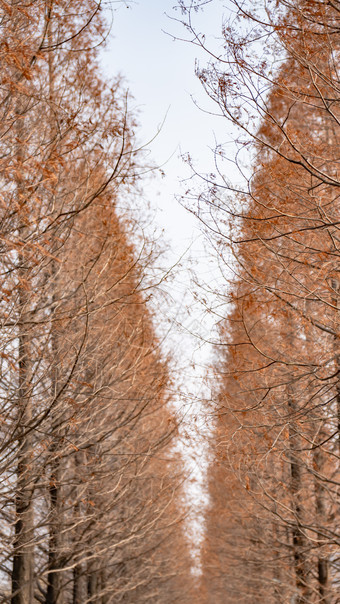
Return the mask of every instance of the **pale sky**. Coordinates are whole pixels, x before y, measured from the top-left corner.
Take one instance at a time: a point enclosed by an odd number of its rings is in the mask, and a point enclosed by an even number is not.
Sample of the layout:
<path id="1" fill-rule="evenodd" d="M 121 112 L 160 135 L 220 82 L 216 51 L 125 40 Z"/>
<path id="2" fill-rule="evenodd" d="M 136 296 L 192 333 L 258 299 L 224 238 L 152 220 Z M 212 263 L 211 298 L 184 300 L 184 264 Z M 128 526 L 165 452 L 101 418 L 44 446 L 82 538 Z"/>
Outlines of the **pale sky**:
<path id="1" fill-rule="evenodd" d="M 135 0 L 129 9 L 122 6 L 115 12 L 111 40 L 104 56 L 104 67 L 109 76 L 121 72 L 132 95 L 131 108 L 139 111 L 140 129 L 138 135 L 140 141 L 145 145 L 152 139 L 165 119 L 162 129 L 154 141 L 147 146 L 155 163 L 163 167 L 166 177 L 144 185 L 144 195 L 157 210 L 157 223 L 164 232 L 164 237 L 171 245 L 170 262 L 175 262 L 191 244 L 190 252 L 186 256 L 181 270 L 177 270 L 175 279 L 171 284 L 171 293 L 175 304 L 162 307 L 160 311 L 169 322 L 173 321 L 177 314 L 182 325 L 174 325 L 170 341 L 176 349 L 178 387 L 177 400 L 180 405 L 193 404 L 189 414 L 190 422 L 194 421 L 193 416 L 199 416 L 198 425 L 204 426 L 204 418 L 201 405 L 194 402 L 210 394 L 203 384 L 205 364 L 210 361 L 211 351 L 195 334 L 210 338 L 215 318 L 202 312 L 202 307 L 192 298 L 189 266 L 191 261 L 200 279 L 209 282 L 217 271 L 217 264 L 212 254 L 206 253 L 198 221 L 175 200 L 190 183 L 180 184 L 190 173 L 180 157 L 181 153 L 190 153 L 199 171 L 207 173 L 214 170 L 211 148 L 215 148 L 215 137 L 222 143 L 228 136 L 228 127 L 223 119 L 206 113 L 195 106 L 193 97 L 201 108 L 210 112 L 215 112 L 215 106 L 206 96 L 195 74 L 195 61 L 198 57 L 202 65 L 206 63 L 206 56 L 195 46 L 172 38 L 186 36 L 184 28 L 170 18 L 180 18 L 180 13 L 173 8 L 176 0 Z M 222 17 L 222 3 L 216 0 L 206 6 L 205 11 L 197 16 L 198 26 L 216 47 L 216 38 L 220 36 Z M 196 482 L 189 492 L 197 507 L 202 512 L 205 501 L 203 490 L 205 467 L 205 447 L 202 438 L 194 447 L 197 457 L 189 463 L 194 463 Z M 192 525 L 197 547 L 200 541 L 201 524 L 199 518 Z M 185 317 L 181 316 L 181 308 L 189 304 L 191 312 Z M 190 442 L 187 450 L 189 455 L 193 446 Z"/>
<path id="2" fill-rule="evenodd" d="M 189 255 L 201 280 L 210 282 L 216 272 L 216 259 L 205 251 L 199 223 L 189 212 L 181 207 L 176 198 L 194 183 L 185 180 L 192 174 L 179 155 L 189 153 L 199 172 L 206 173 L 214 170 L 212 149 L 215 148 L 215 139 L 223 143 L 228 137 L 229 126 L 223 118 L 211 114 L 217 112 L 214 103 L 208 98 L 195 74 L 195 60 L 199 60 L 201 67 L 207 63 L 206 54 L 198 47 L 180 40 L 188 35 L 183 26 L 174 19 L 181 19 L 181 12 L 175 9 L 176 0 L 136 0 L 128 2 L 130 9 L 122 3 L 117 3 L 118 9 L 113 12 L 114 17 L 110 41 L 103 58 L 106 72 L 113 77 L 119 71 L 124 77 L 133 98 L 130 103 L 131 109 L 139 112 L 140 128 L 137 134 L 141 143 L 146 144 L 156 165 L 162 166 L 166 176 L 144 184 L 144 195 L 157 210 L 156 221 L 163 233 L 164 241 L 170 243 L 172 253 L 169 257 L 169 263 L 175 263 L 190 246 L 190 252 L 185 255 L 188 261 L 178 273 L 171 287 L 171 292 L 182 306 L 189 301 L 185 297 L 190 290 Z M 219 0 L 214 0 L 205 5 L 204 10 L 194 15 L 198 30 L 204 32 L 208 42 L 216 48 L 219 44 L 224 4 Z M 198 303 L 190 299 L 191 312 L 186 328 L 209 338 L 213 320 L 207 316 L 202 319 Z M 202 346 L 199 341 L 187 343 L 183 337 L 175 346 L 183 345 L 188 360 L 193 349 Z M 154 141 L 148 144 L 152 140 L 163 121 L 163 127 Z M 207 358 L 209 354 L 206 346 L 202 357 Z M 201 351 L 196 360 L 201 363 Z M 169 313 L 177 311 L 168 307 Z"/>
<path id="3" fill-rule="evenodd" d="M 163 210 L 160 219 L 173 243 L 173 248 L 179 253 L 197 232 L 198 225 L 195 220 L 179 206 L 174 197 L 184 191 L 179 182 L 190 174 L 180 157 L 180 153 L 190 152 L 191 157 L 195 160 L 200 170 L 207 172 L 213 168 L 210 147 L 215 147 L 213 130 L 220 138 L 225 126 L 224 120 L 206 114 L 194 105 L 193 96 L 203 109 L 216 110 L 213 104 L 206 96 L 194 73 L 195 60 L 198 56 L 203 64 L 207 61 L 205 55 L 192 45 L 178 40 L 174 41 L 172 36 L 179 37 L 186 35 L 183 27 L 170 18 L 181 18 L 180 12 L 174 9 L 177 0 L 134 0 L 129 8 L 122 6 L 114 12 L 111 41 L 104 57 L 106 69 L 109 74 L 122 73 L 135 100 L 130 104 L 139 110 L 141 127 L 139 133 L 140 140 L 145 144 L 153 138 L 165 118 L 165 123 L 155 141 L 148 146 L 156 163 L 164 168 L 166 178 L 150 189 L 149 194 L 155 197 L 155 203 Z M 220 35 L 222 11 L 218 11 L 219 1 L 205 7 L 204 12 L 197 15 L 197 22 L 202 30 L 216 37 Z"/>

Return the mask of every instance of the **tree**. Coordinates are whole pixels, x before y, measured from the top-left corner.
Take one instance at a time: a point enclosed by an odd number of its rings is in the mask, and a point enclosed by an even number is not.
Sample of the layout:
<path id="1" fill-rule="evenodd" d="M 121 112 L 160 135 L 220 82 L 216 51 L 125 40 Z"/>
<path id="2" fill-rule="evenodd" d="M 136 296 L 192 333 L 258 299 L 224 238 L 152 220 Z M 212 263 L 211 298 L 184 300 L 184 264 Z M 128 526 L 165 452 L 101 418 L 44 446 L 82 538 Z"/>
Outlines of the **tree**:
<path id="1" fill-rule="evenodd" d="M 1 99 L 1 161 L 2 165 L 1 240 L 2 335 L 1 340 L 1 470 L 4 487 L 1 497 L 1 527 L 5 548 L 1 556 L 1 600 L 15 604 L 46 603 L 55 604 L 120 601 L 174 602 L 183 586 L 183 577 L 189 558 L 182 530 L 181 484 L 184 478 L 178 464 L 172 458 L 170 445 L 177 431 L 177 419 L 168 404 L 169 372 L 153 327 L 154 318 L 145 305 L 151 286 L 143 277 L 153 258 L 153 246 L 144 239 L 138 252 L 129 241 L 130 217 L 118 217 L 117 202 L 130 194 L 138 182 L 140 158 L 134 146 L 134 121 L 128 111 L 126 97 L 119 78 L 108 86 L 99 74 L 98 49 L 106 30 L 100 3 L 93 0 L 34 0 L 29 3 L 1 3 L 3 76 Z M 175 549 L 181 543 L 182 556 L 178 561 Z"/>
<path id="2" fill-rule="evenodd" d="M 338 485 L 338 324 L 337 311 L 338 283 L 338 163 L 337 152 L 339 129 L 337 105 L 338 7 L 333 3 L 306 1 L 249 4 L 232 3 L 233 15 L 223 26 L 224 56 L 214 57 L 208 67 L 198 71 L 201 82 L 224 116 L 240 129 L 240 152 L 253 140 L 253 169 L 244 189 L 233 187 L 218 168 L 223 149 L 216 150 L 217 176 L 206 177 L 207 192 L 200 197 L 200 218 L 216 238 L 222 262 L 231 264 L 235 276 L 229 282 L 225 300 L 231 303 L 227 320 L 222 317 L 220 332 L 223 365 L 217 399 L 219 449 L 227 441 L 226 477 L 233 473 L 245 490 L 245 539 L 253 568 L 252 574 L 246 571 L 248 556 L 241 557 L 239 542 L 228 543 L 224 564 L 233 555 L 241 558 L 249 587 L 246 598 L 265 597 L 266 601 L 335 602 L 338 585 L 338 563 L 335 551 L 338 546 L 336 501 Z M 215 485 L 212 489 L 212 517 L 216 517 L 222 499 Z M 193 33 L 192 16 L 194 5 L 188 8 L 182 4 L 188 30 Z M 251 521 L 256 516 L 263 537 L 254 539 Z M 259 550 L 264 563 L 260 573 L 256 558 Z M 223 499 L 230 501 L 231 491 L 225 486 Z M 264 52 L 259 60 L 260 40 L 265 41 Z M 277 560 L 281 561 L 279 578 L 274 572 Z M 265 595 L 255 585 L 259 576 Z M 196 35 L 195 42 L 204 46 L 203 38 Z M 208 526 L 213 536 L 217 533 L 210 522 Z M 242 170 L 239 153 L 235 164 Z M 215 545 L 212 539 L 208 551 L 213 552 Z"/>

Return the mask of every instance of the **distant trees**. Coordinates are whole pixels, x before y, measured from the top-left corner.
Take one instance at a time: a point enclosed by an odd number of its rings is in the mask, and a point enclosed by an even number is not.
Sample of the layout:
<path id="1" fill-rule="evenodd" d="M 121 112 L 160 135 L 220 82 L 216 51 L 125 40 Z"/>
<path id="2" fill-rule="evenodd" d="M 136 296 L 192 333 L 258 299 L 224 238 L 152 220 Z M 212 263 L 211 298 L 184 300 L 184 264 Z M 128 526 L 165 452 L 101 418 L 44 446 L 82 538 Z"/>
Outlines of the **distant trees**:
<path id="1" fill-rule="evenodd" d="M 177 420 L 168 403 L 169 373 L 153 328 L 153 319 L 143 295 L 145 269 L 152 261 L 152 246 L 145 240 L 138 255 L 128 239 L 128 217 L 118 217 L 115 204 L 137 184 L 139 158 L 134 148 L 133 124 L 119 79 L 108 85 L 100 78 L 97 55 L 106 30 L 100 3 L 94 0 L 33 0 L 29 2 L 0 2 L 1 44 L 0 142 L 1 182 L 0 204 L 1 274 L 0 402 L 1 458 L 0 528 L 3 547 L 0 554 L 0 600 L 14 604 L 74 604 L 120 602 L 178 602 L 178 592 L 185 598 L 190 587 L 186 577 L 190 562 L 182 526 L 181 487 L 184 478 L 171 453 L 171 442 L 177 431 Z"/>
<path id="2" fill-rule="evenodd" d="M 214 459 L 209 482 L 210 508 L 207 520 L 202 579 L 206 602 L 283 602 L 336 604 L 339 591 L 339 322 L 338 307 L 339 285 L 339 33 L 340 15 L 338 3 L 309 0 L 272 2 L 230 3 L 232 17 L 223 24 L 224 56 L 212 58 L 209 66 L 197 72 L 208 94 L 215 100 L 222 114 L 239 129 L 239 152 L 235 166 L 245 173 L 242 150 L 253 140 L 253 168 L 244 188 L 231 186 L 219 162 L 224 153 L 223 147 L 216 149 L 216 175 L 207 176 L 207 191 L 201 195 L 199 216 L 216 238 L 227 281 L 223 300 L 230 305 L 220 320 L 220 350 L 216 362 Z M 191 13 L 196 3 L 187 8 L 182 4 L 188 30 L 193 32 Z M 197 36 L 194 40 L 204 46 L 204 39 Z"/>

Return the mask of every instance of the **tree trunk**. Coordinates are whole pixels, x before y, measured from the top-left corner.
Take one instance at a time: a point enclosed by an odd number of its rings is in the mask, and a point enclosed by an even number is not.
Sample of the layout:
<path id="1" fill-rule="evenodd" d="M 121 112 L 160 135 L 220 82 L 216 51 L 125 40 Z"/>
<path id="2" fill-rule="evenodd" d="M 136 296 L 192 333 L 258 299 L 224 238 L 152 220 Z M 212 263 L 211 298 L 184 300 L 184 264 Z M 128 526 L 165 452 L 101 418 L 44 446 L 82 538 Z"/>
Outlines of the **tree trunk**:
<path id="1" fill-rule="evenodd" d="M 27 309 L 27 291 L 20 285 L 20 299 L 21 315 L 19 339 L 19 368 L 18 401 L 18 448 L 17 481 L 15 505 L 15 524 L 14 528 L 15 534 L 13 548 L 12 591 L 11 604 L 31 604 L 33 600 L 33 555 L 34 551 L 33 538 L 33 505 L 32 501 L 33 493 L 32 468 L 32 435 L 28 431 L 32 417 L 31 384 L 30 340 L 24 321 Z M 19 263 L 24 262 L 20 254 Z"/>
<path id="2" fill-rule="evenodd" d="M 60 522 L 59 513 L 59 462 L 56 458 L 57 453 L 55 445 L 53 447 L 52 454 L 54 453 L 55 457 L 52 461 L 51 468 L 49 493 L 50 507 L 49 540 L 48 563 L 48 576 L 47 574 L 48 585 L 46 599 L 46 604 L 60 604 L 60 581 L 61 577 L 58 571 L 60 567 L 60 561 L 59 540 L 60 542 L 59 527 Z"/>
<path id="3" fill-rule="evenodd" d="M 82 604 L 86 601 L 87 583 L 85 571 L 85 563 L 80 561 L 76 565 L 73 570 L 73 599 L 72 604 Z M 81 519 L 86 520 L 86 516 L 81 502 L 82 494 L 77 483 L 74 490 L 74 519 L 75 527 L 81 526 Z M 85 451 L 79 451 L 74 454 L 72 459 L 74 466 L 73 470 L 75 475 L 75 482 L 81 477 L 82 471 L 86 463 L 86 455 Z M 88 549 L 88 544 L 84 542 L 87 536 L 83 534 L 83 541 L 79 544 L 78 542 L 77 530 L 75 528 L 73 537 L 76 541 L 74 548 L 74 553 L 79 559 L 79 545 L 81 550 L 87 553 Z M 89 492 L 85 494 L 89 497 Z"/>
<path id="4" fill-rule="evenodd" d="M 308 546 L 303 527 L 303 508 L 301 500 L 302 480 L 302 460 L 300 460 L 301 443 L 301 439 L 296 422 L 296 407 L 293 392 L 288 392 L 288 407 L 291 418 L 289 422 L 289 449 L 290 471 L 290 485 L 292 504 L 294 519 L 291 530 L 293 547 L 293 555 L 295 576 L 297 592 L 296 604 L 310 604 L 311 600 L 311 593 L 309 585 L 309 577 L 307 556 Z"/>
<path id="5" fill-rule="evenodd" d="M 18 253 L 17 275 L 19 302 L 18 331 L 18 391 L 16 427 L 18 438 L 17 484 L 16 489 L 14 530 L 11 604 L 31 604 L 33 600 L 33 555 L 34 551 L 33 540 L 33 504 L 32 449 L 33 451 L 32 435 L 29 431 L 32 417 L 31 384 L 31 335 L 29 331 L 29 287 L 26 261 L 23 252 Z M 25 205 L 25 190 L 21 168 L 24 162 L 23 142 L 24 138 L 21 101 L 19 100 L 17 105 L 16 116 L 17 150 L 18 174 L 16 183 L 17 191 L 17 202 L 19 207 L 18 230 L 21 240 L 25 241 L 26 229 L 24 215 L 26 210 Z"/>
<path id="6" fill-rule="evenodd" d="M 61 486 L 60 447 L 62 440 L 60 429 L 61 418 L 58 409 L 57 399 L 60 386 L 59 370 L 60 354 L 60 344 L 57 331 L 58 327 L 56 321 L 56 309 L 58 302 L 58 269 L 56 261 L 52 259 L 51 264 L 51 319 L 51 351 L 52 355 L 51 372 L 51 399 L 53 407 L 51 414 L 51 440 L 50 453 L 51 457 L 49 487 L 49 532 L 47 589 L 46 604 L 62 604 L 62 590 L 61 529 L 62 521 L 61 498 L 60 490 Z M 50 118 L 49 124 L 51 142 L 55 139 L 56 133 L 54 118 L 55 88 L 54 58 L 53 53 L 49 51 L 48 58 Z M 54 0 L 46 0 L 46 24 L 48 47 L 53 48 L 53 36 L 52 25 Z"/>
<path id="7" fill-rule="evenodd" d="M 93 562 L 89 562 L 87 569 L 87 592 L 88 600 L 93 603 L 95 602 L 97 597 L 99 580 L 98 575 L 98 571 L 95 570 Z"/>
<path id="8" fill-rule="evenodd" d="M 87 588 L 86 583 L 86 577 L 84 573 L 83 566 L 82 564 L 78 564 L 73 571 L 73 604 L 83 604 L 83 602 L 87 600 L 86 595 Z"/>
<path id="9" fill-rule="evenodd" d="M 323 553 L 324 537 L 319 532 L 318 537 L 318 564 L 317 573 L 319 596 L 319 604 L 329 604 L 328 593 L 329 559 L 328 561 L 328 556 Z M 325 490 L 320 480 L 315 476 L 315 491 L 316 513 L 316 521 L 318 526 L 323 525 L 327 516 L 327 512 L 325 502 Z M 316 447 L 314 454 L 314 464 L 317 474 L 322 473 L 324 461 L 322 448 Z M 321 438 L 323 438 L 321 432 Z"/>
<path id="10" fill-rule="evenodd" d="M 336 390 L 336 412 L 337 416 L 336 425 L 338 437 L 338 443 L 339 455 L 340 453 L 340 377 L 338 376 L 335 388 Z M 331 281 L 331 285 L 335 295 L 332 301 L 333 305 L 338 309 L 338 303 L 340 291 L 340 285 L 337 279 L 333 278 Z M 336 368 L 339 372 L 340 368 L 339 338 L 337 334 L 334 338 L 334 347 Z M 338 329 L 335 330 L 338 331 Z"/>
<path id="11" fill-rule="evenodd" d="M 51 349 L 52 355 L 51 388 L 53 407 L 51 414 L 51 436 L 50 457 L 51 455 L 49 486 L 49 504 L 50 508 L 49 519 L 48 573 L 47 577 L 48 585 L 46 599 L 46 604 L 62 604 L 62 595 L 61 590 L 62 574 L 60 571 L 62 567 L 61 554 L 61 531 L 62 521 L 61 498 L 60 490 L 61 488 L 61 469 L 59 456 L 62 440 L 62 436 L 60 430 L 61 417 L 56 404 L 56 399 L 58 395 L 59 387 L 58 362 L 60 357 L 59 345 L 56 325 L 52 323 L 51 334 Z M 51 264 L 52 281 L 52 285 L 56 290 L 56 269 L 54 259 Z M 57 301 L 55 290 L 52 296 L 52 315 L 53 317 Z"/>

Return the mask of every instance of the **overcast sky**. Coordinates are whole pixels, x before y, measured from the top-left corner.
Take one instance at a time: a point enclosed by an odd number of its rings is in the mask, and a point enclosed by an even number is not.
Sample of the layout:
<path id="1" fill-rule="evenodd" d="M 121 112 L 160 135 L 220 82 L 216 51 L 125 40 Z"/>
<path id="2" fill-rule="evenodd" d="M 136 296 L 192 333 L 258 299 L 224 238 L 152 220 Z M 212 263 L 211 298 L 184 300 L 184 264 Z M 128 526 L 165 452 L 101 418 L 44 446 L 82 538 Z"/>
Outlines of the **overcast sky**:
<path id="1" fill-rule="evenodd" d="M 131 6 L 127 9 L 123 2 L 117 3 L 118 9 L 113 12 L 112 32 L 108 48 L 104 54 L 104 64 L 108 75 L 122 74 L 132 95 L 130 107 L 139 113 L 140 128 L 138 133 L 139 141 L 150 149 L 150 155 L 156 164 L 163 167 L 166 176 L 145 184 L 144 195 L 158 211 L 157 223 L 164 231 L 164 241 L 170 242 L 172 253 L 169 261 L 174 263 L 191 244 L 190 253 L 186 255 L 189 264 L 189 254 L 193 260 L 200 279 L 209 281 L 214 273 L 214 256 L 205 252 L 199 223 L 189 212 L 182 208 L 177 199 L 192 182 L 187 180 L 191 173 L 180 156 L 189 152 L 199 172 L 206 173 L 214 170 L 212 150 L 215 146 L 215 139 L 222 143 L 228 136 L 228 126 L 223 118 L 211 115 L 216 111 L 214 103 L 205 94 L 195 74 L 195 63 L 198 59 L 201 66 L 206 65 L 207 57 L 198 47 L 180 40 L 188 35 L 183 26 L 177 20 L 181 20 L 181 12 L 176 9 L 176 0 L 135 0 L 127 3 Z M 218 0 L 206 3 L 203 11 L 194 15 L 198 31 L 204 32 L 208 42 L 216 47 L 220 43 L 223 3 Z M 208 337 L 212 324 L 208 317 L 202 322 L 197 304 L 187 327 Z M 184 268 L 178 275 L 172 286 L 172 292 L 180 302 L 185 292 L 189 290 L 189 271 Z M 162 128 L 156 139 L 148 144 L 154 137 L 163 122 Z M 191 347 L 200 346 L 197 340 Z"/>
<path id="2" fill-rule="evenodd" d="M 160 125 L 165 121 L 155 141 L 148 146 L 156 163 L 164 168 L 166 178 L 149 190 L 149 195 L 156 197 L 154 203 L 162 209 L 164 225 L 168 236 L 172 239 L 174 248 L 180 251 L 187 241 L 197 234 L 198 223 L 174 200 L 183 190 L 179 182 L 189 176 L 189 172 L 180 157 L 181 153 L 189 153 L 203 172 L 208 172 L 212 165 L 212 155 L 209 147 L 214 147 L 214 132 L 220 137 L 223 124 L 222 118 L 215 118 L 196 107 L 193 98 L 203 109 L 214 110 L 213 103 L 206 97 L 195 74 L 195 59 L 200 58 L 202 64 L 207 60 L 197 47 L 172 38 L 185 36 L 185 29 L 173 19 L 182 17 L 180 12 L 174 8 L 176 0 L 138 0 L 130 3 L 131 9 L 122 5 L 115 11 L 111 40 L 104 58 L 108 74 L 122 73 L 135 100 L 130 104 L 139 110 L 141 127 L 139 133 L 140 142 L 146 143 L 154 137 Z M 221 29 L 221 11 L 217 11 L 219 1 L 205 6 L 205 11 L 195 17 L 199 27 L 208 35 L 219 37 Z"/>
<path id="3" fill-rule="evenodd" d="M 180 155 L 189 152 L 199 171 L 208 173 L 213 170 L 213 159 L 211 149 L 215 147 L 215 137 L 221 143 L 227 135 L 227 127 L 224 120 L 210 114 L 216 110 L 213 104 L 206 96 L 195 74 L 195 62 L 198 58 L 202 66 L 208 59 L 197 47 L 174 38 L 186 37 L 185 29 L 173 19 L 180 19 L 181 15 L 174 7 L 176 0 L 135 0 L 128 9 L 122 5 L 115 11 L 111 39 L 104 56 L 104 65 L 109 76 L 121 72 L 134 99 L 130 103 L 130 108 L 139 111 L 140 128 L 138 133 L 139 141 L 147 145 L 154 162 L 164 170 L 166 176 L 145 184 L 144 195 L 157 210 L 157 221 L 172 249 L 171 261 L 175 262 L 191 244 L 190 252 L 186 255 L 182 270 L 178 271 L 170 290 L 174 298 L 174 306 L 161 309 L 169 320 L 173 319 L 181 306 L 189 302 L 191 306 L 190 315 L 184 319 L 184 326 L 175 326 L 172 340 L 177 348 L 178 382 L 184 384 L 183 391 L 179 390 L 178 399 L 191 402 L 207 394 L 203 387 L 204 364 L 210 361 L 210 349 L 197 338 L 190 336 L 189 331 L 209 337 L 214 321 L 211 316 L 202 314 L 202 310 L 191 296 L 192 285 L 189 272 L 190 258 L 195 262 L 195 269 L 200 279 L 209 281 L 214 273 L 214 257 L 205 251 L 198 221 L 179 204 L 176 198 L 189 186 L 189 182 L 183 182 L 190 174 Z M 222 13 L 222 3 L 215 1 L 206 5 L 204 12 L 195 15 L 197 26 L 215 46 L 221 31 Z M 201 492 L 199 487 L 193 492 L 197 505 L 202 508 Z M 198 460 L 204 460 L 204 445 L 198 452 Z M 196 474 L 200 483 L 205 476 L 198 469 Z M 200 407 L 195 405 L 191 413 L 200 415 Z M 163 122 L 161 131 L 153 142 L 149 143 L 154 137 Z M 191 363 L 193 358 L 196 364 L 196 369 Z"/>

